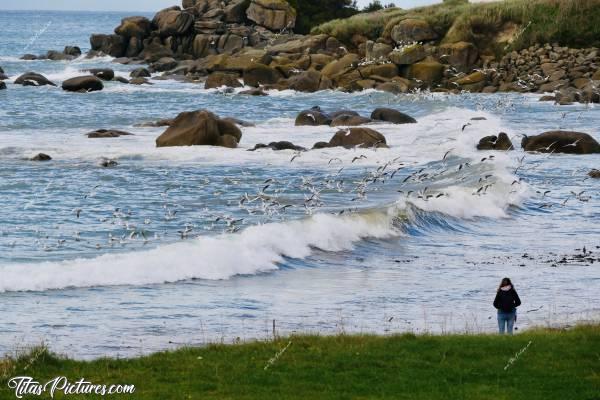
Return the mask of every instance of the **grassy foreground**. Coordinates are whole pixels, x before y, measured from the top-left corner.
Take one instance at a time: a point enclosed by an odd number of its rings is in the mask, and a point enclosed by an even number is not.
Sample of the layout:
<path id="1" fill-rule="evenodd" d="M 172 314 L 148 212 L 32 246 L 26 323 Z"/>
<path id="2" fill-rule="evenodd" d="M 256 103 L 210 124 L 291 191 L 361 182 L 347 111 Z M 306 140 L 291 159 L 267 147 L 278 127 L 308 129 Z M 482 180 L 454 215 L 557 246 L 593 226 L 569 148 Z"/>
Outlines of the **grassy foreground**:
<path id="1" fill-rule="evenodd" d="M 134 384 L 136 388 L 134 395 L 92 396 L 63 396 L 61 392 L 54 398 L 121 398 L 161 400 L 178 399 L 488 399 L 534 400 L 567 399 L 587 400 L 600 399 L 600 325 L 588 325 L 566 330 L 531 330 L 514 336 L 478 335 L 418 336 L 407 334 L 396 336 L 296 336 L 271 342 L 258 342 L 236 345 L 213 345 L 203 348 L 187 348 L 172 352 L 164 352 L 141 358 L 120 360 L 102 359 L 91 362 L 80 362 L 57 357 L 44 351 L 15 360 L 7 359 L 0 362 L 0 376 L 5 372 L 1 382 L 0 399 L 14 399 L 14 393 L 7 388 L 6 371 L 8 376 L 27 375 L 43 383 L 57 376 L 65 376 L 74 381 L 82 377 L 96 384 Z M 50 398 L 46 395 L 23 398 Z"/>

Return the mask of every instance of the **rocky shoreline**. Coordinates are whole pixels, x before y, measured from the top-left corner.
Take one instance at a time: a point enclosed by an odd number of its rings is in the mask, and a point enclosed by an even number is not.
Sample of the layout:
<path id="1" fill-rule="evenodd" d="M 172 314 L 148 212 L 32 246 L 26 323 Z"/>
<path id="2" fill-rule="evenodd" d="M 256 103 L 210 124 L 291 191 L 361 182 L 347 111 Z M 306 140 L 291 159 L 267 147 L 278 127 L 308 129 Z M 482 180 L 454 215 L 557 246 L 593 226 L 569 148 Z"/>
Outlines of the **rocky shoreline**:
<path id="1" fill-rule="evenodd" d="M 113 34 L 93 34 L 90 38 L 91 49 L 85 57 L 112 56 L 117 63 L 148 65 L 132 71 L 130 79 L 112 76 L 110 80 L 135 84 L 150 84 L 150 79 L 171 79 L 204 84 L 205 88 L 250 86 L 257 89 L 244 92 L 249 95 L 266 95 L 265 90 L 294 90 L 302 92 L 315 92 L 321 90 L 338 90 L 350 92 L 372 89 L 398 94 L 421 90 L 450 93 L 473 92 L 492 93 L 497 92 L 548 93 L 540 99 L 566 105 L 575 102 L 600 103 L 600 51 L 596 48 L 573 49 L 555 44 L 540 44 L 506 54 L 498 58 L 474 43 L 464 41 L 450 42 L 424 19 L 404 18 L 374 41 L 360 35 L 353 35 L 350 45 L 329 34 L 300 35 L 292 33 L 296 20 L 296 10 L 283 0 L 183 0 L 182 6 L 175 6 L 159 11 L 152 20 L 139 16 L 124 18 Z M 52 50 L 41 56 L 25 55 L 23 59 L 71 60 L 82 54 L 77 46 L 68 46 L 61 52 Z M 516 40 L 521 32 L 516 28 L 504 33 L 504 44 Z M 101 90 L 99 83 L 74 87 L 74 91 Z"/>

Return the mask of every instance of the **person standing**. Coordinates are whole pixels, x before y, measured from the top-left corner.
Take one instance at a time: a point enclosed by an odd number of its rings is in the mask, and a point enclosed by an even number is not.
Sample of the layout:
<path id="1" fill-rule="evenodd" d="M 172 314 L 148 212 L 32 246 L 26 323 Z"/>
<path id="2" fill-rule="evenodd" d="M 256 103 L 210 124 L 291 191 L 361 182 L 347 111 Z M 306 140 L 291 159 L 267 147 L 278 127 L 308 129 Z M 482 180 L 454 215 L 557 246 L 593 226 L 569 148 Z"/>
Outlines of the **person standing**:
<path id="1" fill-rule="evenodd" d="M 503 278 L 499 286 L 493 303 L 494 307 L 498 310 L 497 315 L 499 329 L 499 333 L 504 334 L 506 330 L 511 336 L 513 333 L 513 329 L 516 318 L 516 308 L 521 305 L 521 301 L 510 279 L 508 278 Z"/>

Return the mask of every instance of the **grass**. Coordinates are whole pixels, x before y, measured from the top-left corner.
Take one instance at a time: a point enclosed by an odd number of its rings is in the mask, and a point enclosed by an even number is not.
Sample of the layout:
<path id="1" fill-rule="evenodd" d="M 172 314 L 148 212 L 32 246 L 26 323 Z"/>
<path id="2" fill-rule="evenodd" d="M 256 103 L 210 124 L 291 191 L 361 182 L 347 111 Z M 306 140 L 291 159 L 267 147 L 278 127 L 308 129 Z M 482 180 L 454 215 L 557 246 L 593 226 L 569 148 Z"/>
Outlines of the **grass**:
<path id="1" fill-rule="evenodd" d="M 518 50 L 536 43 L 550 43 L 557 42 L 562 45 L 574 47 L 585 47 L 600 46 L 600 0 L 507 0 L 490 3 L 466 3 L 459 1 L 450 1 L 430 6 L 404 10 L 396 8 L 387 10 L 382 13 L 358 14 L 348 19 L 334 20 L 314 28 L 312 33 L 326 33 L 334 36 L 348 44 L 353 34 L 361 34 L 373 40 L 382 37 L 388 40 L 393 27 L 400 21 L 407 18 L 425 19 L 440 36 L 442 42 L 453 43 L 460 41 L 474 42 L 480 49 L 495 51 L 490 44 L 496 35 L 506 28 L 507 23 L 515 24 L 523 31 L 512 45 L 504 50 Z"/>
<path id="2" fill-rule="evenodd" d="M 108 396 L 104 398 L 161 399 L 417 399 L 429 400 L 442 399 L 546 400 L 559 399 L 596 400 L 600 398 L 600 325 L 583 325 L 567 330 L 535 329 L 514 336 L 474 335 L 416 336 L 412 334 L 392 336 L 347 335 L 331 336 L 295 336 L 270 342 L 257 342 L 235 345 L 213 345 L 203 348 L 189 348 L 132 359 L 101 359 L 89 362 L 75 361 L 55 356 L 43 348 L 16 359 L 6 359 L 0 363 L 0 375 L 4 371 L 0 388 L 0 399 L 14 399 L 14 393 L 7 388 L 7 377 L 20 375 L 31 376 L 42 383 L 59 375 L 75 381 L 83 377 L 96 384 L 135 384 L 135 394 L 127 396 Z M 98 398 L 102 397 L 57 394 L 58 399 Z"/>

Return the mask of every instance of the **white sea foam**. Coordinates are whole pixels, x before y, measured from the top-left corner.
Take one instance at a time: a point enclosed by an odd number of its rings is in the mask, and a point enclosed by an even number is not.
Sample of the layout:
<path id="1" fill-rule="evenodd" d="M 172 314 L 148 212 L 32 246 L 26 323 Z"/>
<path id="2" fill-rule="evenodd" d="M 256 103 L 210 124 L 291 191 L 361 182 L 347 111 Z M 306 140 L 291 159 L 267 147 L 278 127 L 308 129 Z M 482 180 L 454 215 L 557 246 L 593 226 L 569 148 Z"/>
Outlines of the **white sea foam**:
<path id="1" fill-rule="evenodd" d="M 210 237 L 201 237 L 194 240 L 161 246 L 152 250 L 119 254 L 104 255 L 93 259 L 81 259 L 59 262 L 49 262 L 38 264 L 21 264 L 0 266 L 0 292 L 57 289 L 69 287 L 84 287 L 104 285 L 126 285 L 156 284 L 196 278 L 216 280 L 229 278 L 236 275 L 255 274 L 278 269 L 278 264 L 284 257 L 305 258 L 317 248 L 327 251 L 339 251 L 351 249 L 356 242 L 364 238 L 385 238 L 398 234 L 391 226 L 391 215 L 375 212 L 348 216 L 338 216 L 319 214 L 303 220 L 252 226 L 239 233 Z"/>

